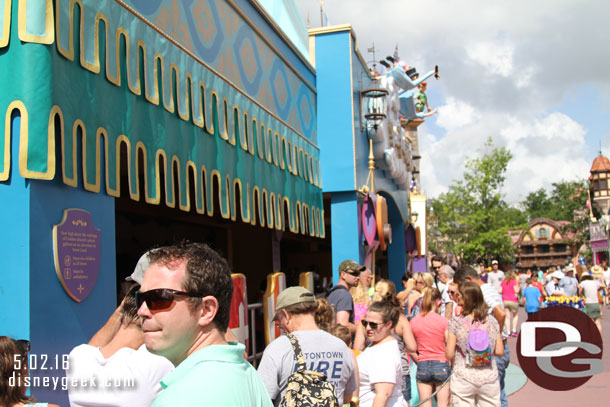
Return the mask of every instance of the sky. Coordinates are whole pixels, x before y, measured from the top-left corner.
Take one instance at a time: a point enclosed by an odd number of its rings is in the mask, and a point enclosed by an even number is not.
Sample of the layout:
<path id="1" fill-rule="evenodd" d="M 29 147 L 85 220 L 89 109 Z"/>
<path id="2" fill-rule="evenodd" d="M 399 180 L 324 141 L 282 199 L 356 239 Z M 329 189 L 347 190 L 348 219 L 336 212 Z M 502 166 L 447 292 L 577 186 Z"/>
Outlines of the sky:
<path id="1" fill-rule="evenodd" d="M 366 61 L 373 61 L 373 55 L 366 50 L 374 45 L 377 60 L 393 54 L 396 45 L 401 59 L 424 73 L 439 65 L 440 80 L 429 79 L 427 95 L 431 108 L 438 107 L 438 112 L 419 127 L 419 143 L 421 156 L 421 188 L 431 197 L 438 197 L 456 179 L 460 179 L 467 160 L 480 154 L 487 138 L 491 137 L 495 146 L 508 147 L 513 157 L 508 166 L 503 192 L 507 201 L 515 206 L 531 192 L 542 187 L 550 191 L 552 182 L 587 178 L 593 159 L 600 153 L 610 156 L 610 2 L 593 0 L 477 1 L 428 0 L 424 1 L 389 0 L 325 0 L 322 7 L 330 25 L 350 24 L 356 35 L 358 48 Z M 320 26 L 320 0 L 295 0 L 303 16 L 312 29 Z"/>

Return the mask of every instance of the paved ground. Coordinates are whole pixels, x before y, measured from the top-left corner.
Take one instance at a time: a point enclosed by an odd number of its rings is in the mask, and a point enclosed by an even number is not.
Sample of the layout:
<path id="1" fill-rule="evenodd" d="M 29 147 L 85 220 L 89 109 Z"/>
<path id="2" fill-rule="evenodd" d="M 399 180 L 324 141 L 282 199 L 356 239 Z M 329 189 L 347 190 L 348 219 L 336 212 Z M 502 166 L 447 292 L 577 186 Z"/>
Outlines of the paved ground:
<path id="1" fill-rule="evenodd" d="M 551 391 L 540 387 L 527 379 L 519 367 L 516 350 L 517 338 L 510 338 L 509 343 L 511 351 L 511 366 L 507 374 L 507 380 L 506 384 L 509 396 L 508 400 L 511 407 L 573 406 L 588 407 L 605 407 L 610 405 L 609 397 L 610 379 L 610 348 L 604 349 L 603 356 L 604 371 L 593 377 L 581 387 L 568 391 Z M 610 307 L 602 307 L 605 315 L 602 321 L 603 331 L 602 337 L 604 346 L 610 346 Z M 520 308 L 520 322 L 526 320 L 526 314 L 523 308 Z"/>

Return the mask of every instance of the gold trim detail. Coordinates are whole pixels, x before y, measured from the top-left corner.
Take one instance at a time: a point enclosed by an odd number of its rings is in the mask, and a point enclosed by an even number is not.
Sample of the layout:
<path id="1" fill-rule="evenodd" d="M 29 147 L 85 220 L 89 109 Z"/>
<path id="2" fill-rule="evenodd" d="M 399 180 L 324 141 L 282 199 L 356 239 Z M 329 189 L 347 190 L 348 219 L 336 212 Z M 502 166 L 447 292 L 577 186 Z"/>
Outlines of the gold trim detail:
<path id="1" fill-rule="evenodd" d="M 12 0 L 4 0 L 3 28 L 2 32 L 0 34 L 0 48 L 6 47 L 9 43 L 10 38 L 11 16 L 11 8 Z"/>
<path id="2" fill-rule="evenodd" d="M 28 111 L 22 101 L 13 101 L 7 108 L 8 113 L 9 133 L 10 136 L 10 115 L 15 108 L 19 110 L 21 114 L 19 150 L 19 172 L 22 177 L 26 178 L 48 180 L 54 179 L 55 174 L 55 139 L 52 132 L 48 132 L 47 139 L 47 172 L 32 171 L 28 169 L 28 152 L 29 140 Z"/>
<path id="3" fill-rule="evenodd" d="M 143 70 L 146 83 L 152 82 L 152 86 L 143 86 L 146 100 L 158 106 L 162 102 L 164 108 L 171 114 L 177 112 L 181 120 L 190 122 L 214 135 L 217 130 L 219 137 L 236 147 L 238 137 L 242 148 L 246 147 L 250 154 L 255 156 L 252 129 L 256 128 L 257 139 L 262 142 L 258 144 L 260 158 L 298 176 L 297 171 L 289 171 L 279 156 L 281 148 L 279 138 L 281 134 L 262 122 L 258 128 L 259 120 L 234 104 L 230 110 L 226 96 L 222 96 L 214 89 L 206 89 L 206 85 L 200 80 L 195 88 L 191 72 L 185 72 L 183 78 L 177 65 L 171 61 L 167 70 L 162 54 L 155 52 L 153 58 L 152 78 L 148 74 L 149 63 L 144 62 Z M 94 39 L 94 54 L 92 63 L 85 61 L 85 29 L 84 8 L 81 0 L 70 0 L 68 7 L 69 27 L 68 49 L 63 49 L 60 35 L 62 22 L 59 10 L 56 14 L 58 52 L 69 60 L 74 60 L 74 15 L 76 4 L 81 8 L 79 26 L 80 64 L 93 73 L 100 73 L 99 51 L 100 21 L 104 21 L 106 41 L 106 76 L 109 81 L 118 86 L 122 84 L 121 71 L 121 63 L 126 65 L 128 89 L 135 95 L 141 95 L 143 82 L 140 77 L 140 49 L 143 55 L 143 60 L 147 61 L 147 50 L 145 44 L 140 40 L 132 47 L 128 33 L 124 27 L 118 27 L 113 36 L 109 31 L 108 18 L 100 11 L 95 16 Z M 116 1 L 149 26 L 230 86 L 288 130 L 288 134 L 294 135 L 319 152 L 319 147 L 312 142 L 202 61 L 122 2 Z M 121 61 L 120 45 L 124 40 L 126 45 L 125 50 L 127 56 L 124 62 Z M 132 71 L 130 54 L 137 52 L 136 71 Z M 114 54 L 116 65 L 114 69 L 110 69 L 110 52 Z M 215 129 L 213 119 L 214 109 L 216 109 L 219 129 Z M 114 37 L 115 46 L 114 53 L 109 45 L 109 37 Z M 161 82 L 163 89 L 159 89 L 158 65 L 160 65 Z M 60 8 L 60 0 L 56 0 L 56 8 Z M 174 77 L 176 82 L 174 93 Z"/>
<path id="4" fill-rule="evenodd" d="M 262 105 L 227 78 L 172 38 L 158 27 L 121 0 L 114 0 L 120 5 L 154 30 L 160 35 L 167 39 L 167 40 L 207 69 L 228 85 L 241 94 L 250 101 L 289 129 L 306 142 L 310 144 L 315 148 L 319 150 L 319 147 L 312 142 L 295 129 L 289 124 L 282 119 L 278 117 L 266 107 Z M 302 81 L 311 88 L 308 82 L 301 77 Z M 284 61 L 290 69 L 291 65 L 285 61 Z M 70 13 L 71 21 L 73 17 L 73 13 Z M 127 41 L 128 39 L 128 34 L 125 33 Z M 81 23 L 81 36 L 83 31 Z M 79 0 L 70 0 L 73 1 L 81 1 Z M 127 70 L 129 73 L 129 65 Z M 162 84 L 166 84 L 164 80 Z M 72 38 L 71 40 L 71 47 L 72 45 Z"/>
<path id="5" fill-rule="evenodd" d="M 53 7 L 52 0 L 42 0 L 46 2 L 45 11 L 45 34 L 40 36 L 39 35 L 29 34 L 27 31 L 27 0 L 19 0 L 18 9 L 18 36 L 21 41 L 32 43 L 47 44 L 52 44 L 55 40 L 55 28 L 53 22 Z"/>

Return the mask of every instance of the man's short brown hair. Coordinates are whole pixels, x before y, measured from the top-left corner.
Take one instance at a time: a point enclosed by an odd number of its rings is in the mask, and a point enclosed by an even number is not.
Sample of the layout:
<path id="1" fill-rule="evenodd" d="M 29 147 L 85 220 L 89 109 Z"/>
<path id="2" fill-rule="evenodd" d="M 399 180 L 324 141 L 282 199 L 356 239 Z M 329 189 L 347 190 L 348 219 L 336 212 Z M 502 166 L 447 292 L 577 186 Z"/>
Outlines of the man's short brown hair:
<path id="1" fill-rule="evenodd" d="M 316 302 L 301 302 L 303 303 L 299 303 L 291 305 L 290 305 L 284 308 L 283 309 L 292 314 L 301 314 L 314 312 L 316 311 L 318 307 L 318 303 Z"/>
<path id="2" fill-rule="evenodd" d="M 218 309 L 213 321 L 220 331 L 226 332 L 229 323 L 231 302 L 233 291 L 233 285 L 230 268 L 226 260 L 215 251 L 205 244 L 184 241 L 172 246 L 162 247 L 149 251 L 148 256 L 151 264 L 161 264 L 167 267 L 177 261 L 185 261 L 185 277 L 182 282 L 183 290 L 197 296 L 188 300 L 195 306 L 201 304 L 201 297 L 212 296 L 218 300 Z"/>

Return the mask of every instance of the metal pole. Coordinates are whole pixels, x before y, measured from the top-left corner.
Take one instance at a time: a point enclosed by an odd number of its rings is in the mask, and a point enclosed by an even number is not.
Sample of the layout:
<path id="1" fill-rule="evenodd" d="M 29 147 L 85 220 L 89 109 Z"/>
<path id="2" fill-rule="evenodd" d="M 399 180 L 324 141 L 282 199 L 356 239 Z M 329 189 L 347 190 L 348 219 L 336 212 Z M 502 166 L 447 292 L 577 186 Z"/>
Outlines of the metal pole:
<path id="1" fill-rule="evenodd" d="M 370 188 L 371 194 L 375 194 L 375 183 L 374 179 L 375 161 L 373 151 L 373 143 L 372 139 L 369 139 L 369 155 L 368 160 L 369 168 L 368 166 L 369 171 L 371 186 Z M 374 248 L 371 256 L 372 286 L 374 287 L 376 282 L 375 279 L 376 270 L 375 261 L 375 255 L 376 251 Z"/>
<path id="2" fill-rule="evenodd" d="M 320 0 L 320 9 L 321 27 L 325 26 L 324 25 L 323 20 L 323 0 Z"/>

